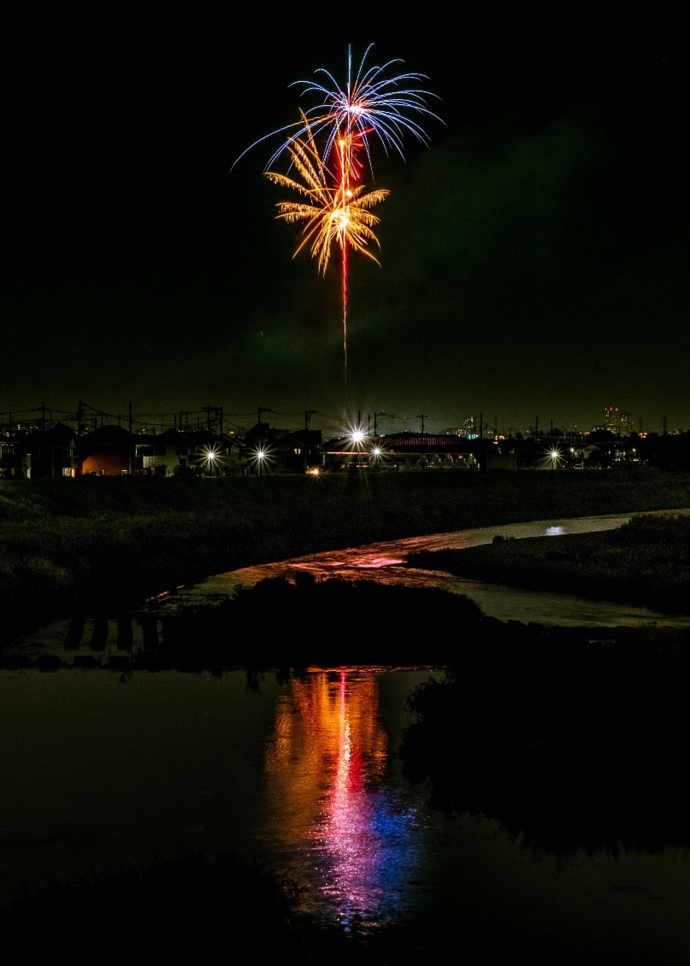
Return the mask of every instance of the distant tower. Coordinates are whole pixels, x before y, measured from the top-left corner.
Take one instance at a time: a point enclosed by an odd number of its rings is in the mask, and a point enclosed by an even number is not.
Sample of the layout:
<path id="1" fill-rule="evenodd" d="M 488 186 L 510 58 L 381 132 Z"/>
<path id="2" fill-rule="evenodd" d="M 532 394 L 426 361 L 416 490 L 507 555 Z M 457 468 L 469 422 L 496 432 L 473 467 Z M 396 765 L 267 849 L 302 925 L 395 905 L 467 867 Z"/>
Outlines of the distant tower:
<path id="1" fill-rule="evenodd" d="M 633 414 L 627 411 L 622 411 L 620 414 L 620 429 L 621 435 L 628 436 L 633 433 Z"/>
<path id="2" fill-rule="evenodd" d="M 605 429 L 616 435 L 620 435 L 620 426 L 619 422 L 618 409 L 613 407 L 605 407 Z"/>

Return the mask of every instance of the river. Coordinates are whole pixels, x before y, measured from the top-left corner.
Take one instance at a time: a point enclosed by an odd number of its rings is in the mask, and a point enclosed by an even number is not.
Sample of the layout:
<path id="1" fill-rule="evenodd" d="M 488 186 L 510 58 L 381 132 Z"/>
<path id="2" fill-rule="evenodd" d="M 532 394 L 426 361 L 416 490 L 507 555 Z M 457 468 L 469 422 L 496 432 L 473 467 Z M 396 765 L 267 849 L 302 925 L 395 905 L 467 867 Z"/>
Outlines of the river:
<path id="1" fill-rule="evenodd" d="M 51 873 L 62 877 L 131 864 L 142 865 L 191 850 L 235 850 L 291 872 L 305 888 L 304 909 L 346 930 L 402 921 L 419 925 L 420 935 L 454 936 L 461 949 L 485 950 L 486 962 L 686 964 L 690 940 L 690 867 L 686 845 L 668 844 L 661 828 L 653 851 L 585 850 L 561 856 L 525 846 L 508 835 L 499 821 L 468 813 L 448 818 L 428 808 L 426 788 L 406 781 L 395 754 L 408 719 L 405 702 L 412 690 L 428 678 L 429 671 L 321 671 L 285 679 L 270 673 L 256 678 L 234 670 L 223 675 L 81 669 L 74 665 L 49 674 L 33 668 L 0 670 L 0 900 L 7 901 L 20 882 L 43 883 Z M 312 556 L 220 575 L 150 604 L 152 614 L 226 597 L 236 585 L 297 571 L 419 584 L 428 581 L 474 597 L 488 613 L 518 619 L 593 624 L 679 621 L 642 609 L 497 588 L 403 566 L 410 551 L 487 544 L 497 534 L 519 538 L 607 529 L 621 525 L 628 516 L 608 516 L 513 525 L 407 539 Z M 100 653 L 104 660 L 116 643 L 104 641 Z"/>
<path id="2" fill-rule="evenodd" d="M 161 613 L 173 613 L 180 607 L 226 599 L 237 585 L 252 586 L 262 579 L 277 577 L 293 579 L 298 572 L 308 572 L 318 579 L 333 577 L 376 580 L 381 583 L 400 583 L 410 586 L 436 586 L 452 592 L 465 594 L 477 602 L 486 615 L 505 621 L 535 622 L 549 625 L 599 627 L 659 625 L 669 627 L 690 628 L 690 617 L 659 613 L 648 608 L 608 601 L 593 601 L 571 595 L 534 591 L 477 581 L 440 572 L 412 568 L 405 565 L 408 555 L 421 550 L 463 549 L 491 543 L 495 536 L 517 539 L 595 532 L 618 528 L 631 519 L 630 513 L 535 521 L 414 537 L 304 556 L 213 576 L 191 587 L 184 587 L 151 603 L 150 610 Z"/>
<path id="3" fill-rule="evenodd" d="M 321 672 L 281 681 L 271 674 L 251 683 L 241 671 L 222 675 L 136 672 L 129 678 L 104 670 L 63 669 L 55 673 L 0 670 L 0 817 L 0 899 L 7 900 L 20 881 L 44 882 L 50 874 L 75 876 L 99 869 L 148 864 L 192 850 L 235 850 L 291 872 L 305 888 L 304 908 L 346 930 L 400 921 L 417 924 L 421 935 L 456 936 L 460 948 L 485 949 L 486 962 L 685 964 L 690 943 L 690 870 L 686 848 L 663 846 L 653 852 L 576 852 L 565 857 L 526 848 L 506 834 L 499 822 L 468 813 L 448 818 L 426 807 L 426 789 L 406 782 L 394 754 L 407 721 L 404 702 L 411 689 L 427 678 L 426 672 Z"/>

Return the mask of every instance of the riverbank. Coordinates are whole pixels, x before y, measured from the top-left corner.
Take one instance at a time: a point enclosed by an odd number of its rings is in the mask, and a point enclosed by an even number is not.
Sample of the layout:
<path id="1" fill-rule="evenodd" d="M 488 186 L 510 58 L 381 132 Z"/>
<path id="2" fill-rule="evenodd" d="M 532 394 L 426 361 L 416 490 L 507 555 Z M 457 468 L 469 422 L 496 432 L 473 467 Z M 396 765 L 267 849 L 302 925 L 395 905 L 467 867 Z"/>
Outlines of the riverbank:
<path id="1" fill-rule="evenodd" d="M 490 545 L 459 550 L 424 551 L 410 556 L 408 565 L 443 571 L 459 576 L 529 589 L 569 594 L 596 600 L 610 600 L 649 607 L 662 612 L 690 614 L 690 516 L 669 514 L 636 517 L 619 529 L 595 533 L 536 538 L 529 540 L 499 540 Z"/>
<path id="2" fill-rule="evenodd" d="M 583 473 L 536 472 L 379 474 L 211 479 L 90 478 L 0 482 L 0 562 L 2 635 L 5 641 L 44 620 L 77 614 L 131 609 L 148 597 L 214 573 L 318 551 L 407 536 L 552 517 L 690 507 L 690 474 L 646 470 L 629 472 Z"/>

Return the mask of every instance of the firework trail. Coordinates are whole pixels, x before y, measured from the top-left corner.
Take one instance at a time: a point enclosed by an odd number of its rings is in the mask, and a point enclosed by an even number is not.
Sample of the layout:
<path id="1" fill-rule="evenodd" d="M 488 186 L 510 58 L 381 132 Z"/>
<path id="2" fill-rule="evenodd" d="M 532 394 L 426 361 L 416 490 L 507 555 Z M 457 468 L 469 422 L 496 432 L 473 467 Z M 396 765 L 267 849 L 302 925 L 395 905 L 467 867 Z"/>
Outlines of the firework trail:
<path id="1" fill-rule="evenodd" d="M 359 182 L 365 166 L 374 176 L 370 140 L 377 139 L 387 155 L 393 150 L 404 158 L 403 142 L 405 135 L 411 135 L 424 145 L 429 143 L 424 129 L 411 115 L 420 114 L 439 119 L 428 107 L 426 98 L 436 96 L 416 85 L 426 79 L 424 75 L 412 72 L 386 75 L 401 59 L 394 59 L 380 66 L 365 66 L 373 44 L 367 48 L 353 77 L 351 46 L 348 50 L 347 84 L 341 88 L 330 72 L 322 68 L 316 70 L 317 81 L 296 81 L 303 97 L 316 96 L 317 104 L 300 111 L 300 120 L 277 130 L 255 142 L 240 157 L 253 147 L 278 134 L 284 135 L 283 142 L 268 161 L 267 170 L 286 152 L 304 183 L 268 170 L 265 175 L 274 182 L 304 195 L 308 201 L 279 203 L 279 217 L 289 222 L 305 222 L 302 241 L 297 252 L 311 241 L 311 255 L 318 258 L 319 270 L 323 273 L 329 261 L 332 243 L 340 244 L 343 314 L 344 381 L 347 388 L 347 324 L 348 248 L 362 252 L 377 261 L 367 248 L 369 241 L 379 243 L 371 229 L 380 221 L 369 209 L 389 195 L 387 191 L 374 191 L 364 194 Z M 324 144 L 320 152 L 316 145 L 317 139 Z"/>
<path id="2" fill-rule="evenodd" d="M 344 374 L 347 381 L 347 259 L 348 247 L 378 261 L 367 247 L 370 241 L 379 244 L 373 230 L 380 220 L 370 209 L 386 198 L 390 192 L 382 189 L 364 193 L 364 187 L 352 185 L 348 173 L 345 142 L 340 139 L 338 152 L 339 160 L 338 172 L 334 173 L 324 162 L 316 147 L 310 127 L 305 123 L 306 137 L 295 137 L 287 147 L 292 167 L 301 177 L 302 181 L 271 171 L 266 172 L 266 177 L 280 186 L 295 191 L 304 197 L 304 201 L 278 203 L 278 218 L 290 223 L 304 222 L 301 241 L 295 255 L 311 242 L 311 255 L 317 259 L 320 272 L 325 274 L 334 242 L 340 246 L 342 275 Z"/>

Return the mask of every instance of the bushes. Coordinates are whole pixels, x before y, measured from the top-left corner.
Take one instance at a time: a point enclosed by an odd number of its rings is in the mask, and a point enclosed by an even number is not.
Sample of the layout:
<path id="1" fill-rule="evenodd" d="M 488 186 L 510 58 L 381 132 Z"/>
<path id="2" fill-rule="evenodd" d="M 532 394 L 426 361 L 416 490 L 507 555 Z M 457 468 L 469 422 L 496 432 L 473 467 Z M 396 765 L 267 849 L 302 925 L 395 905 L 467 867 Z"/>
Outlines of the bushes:
<path id="1" fill-rule="evenodd" d="M 52 881 L 44 888 L 27 890 L 0 913 L 3 947 L 12 962 L 52 959 L 57 948 L 68 950 L 71 963 L 119 963 L 133 955 L 156 962 L 215 962 L 227 958 L 229 947 L 251 948 L 251 958 L 282 955 L 289 960 L 299 953 L 298 941 L 287 920 L 299 901 L 299 891 L 295 883 L 227 853 L 212 859 L 195 853 L 175 861 L 157 862 L 152 868 L 99 874 L 73 882 Z"/>
<path id="2" fill-rule="evenodd" d="M 459 575 L 538 590 L 547 590 L 595 599 L 616 600 L 669 612 L 690 613 L 690 515 L 661 515 L 635 517 L 620 530 L 513 541 L 495 541 L 490 545 L 461 550 L 425 551 L 410 557 L 409 563 L 415 566 L 442 570 Z"/>
<path id="3" fill-rule="evenodd" d="M 512 836 L 538 848 L 570 855 L 578 849 L 616 851 L 620 844 L 629 850 L 659 851 L 668 845 L 687 848 L 690 843 L 690 809 L 686 791 L 690 733 L 690 712 L 686 698 L 690 675 L 690 641 L 683 634 L 657 634 L 652 641 L 631 630 L 613 641 L 595 643 L 559 632 L 555 638 L 543 629 L 485 623 L 475 647 L 461 649 L 446 682 L 431 682 L 414 692 L 409 705 L 415 720 L 404 736 L 402 756 L 406 773 L 414 780 L 429 780 L 432 804 L 451 810 L 478 812 L 500 819 Z"/>
<path id="4" fill-rule="evenodd" d="M 0 615 L 5 635 L 8 622 L 21 626 L 72 613 L 135 606 L 148 596 L 213 573 L 317 551 L 421 534 L 542 518 L 690 505 L 687 476 L 649 472 L 633 474 L 465 473 L 429 472 L 416 474 L 352 474 L 314 479 L 301 476 L 213 479 L 92 478 L 0 481 L 0 567 L 5 575 Z M 22 568 L 20 560 L 43 559 L 43 567 Z"/>
<path id="5" fill-rule="evenodd" d="M 281 578 L 266 579 L 250 589 L 240 588 L 233 599 L 212 608 L 195 608 L 163 619 L 163 644 L 156 653 L 144 652 L 135 663 L 152 669 L 168 667 L 185 670 L 216 669 L 238 666 L 260 669 L 316 666 L 367 665 L 412 666 L 416 664 L 441 665 L 449 663 L 455 656 L 459 643 L 478 626 L 482 616 L 479 607 L 465 596 L 453 594 L 435 588 L 411 589 L 400 585 L 388 586 L 369 581 L 333 579 L 317 582 L 309 575 L 302 575 L 295 585 Z"/>

